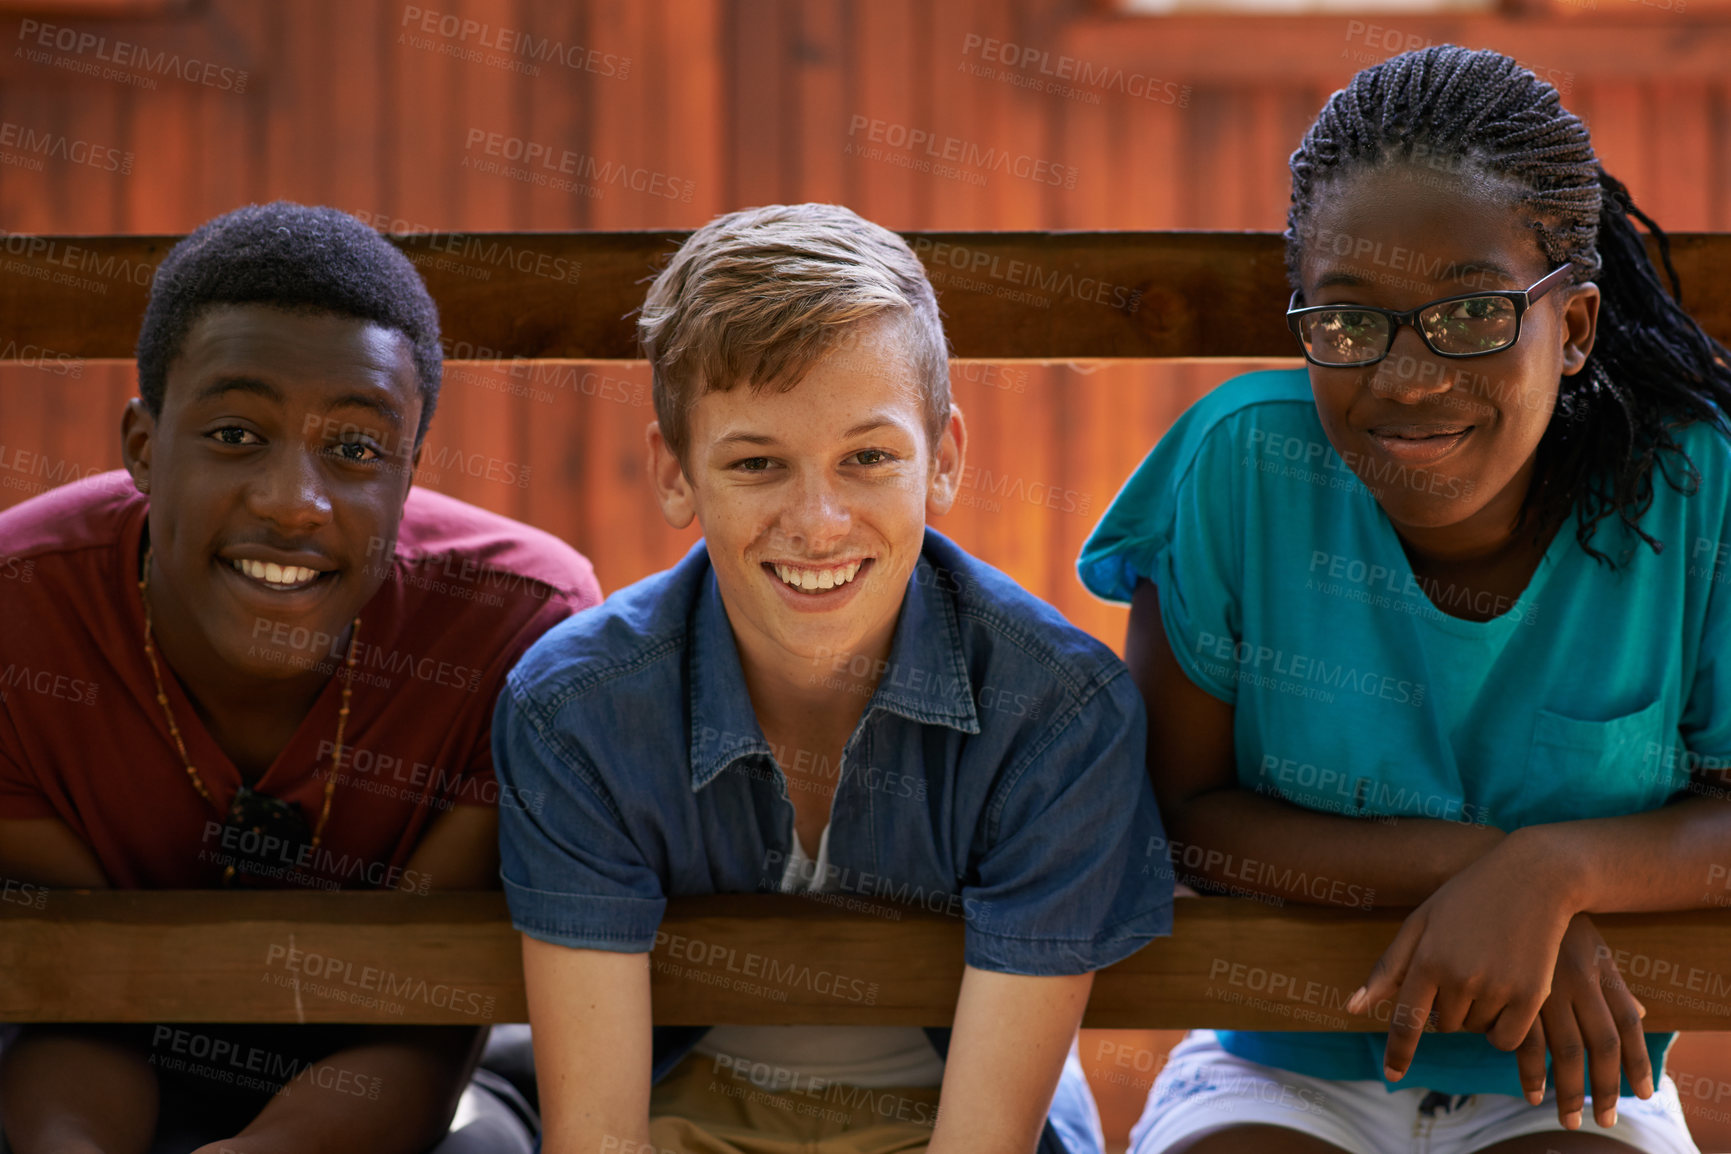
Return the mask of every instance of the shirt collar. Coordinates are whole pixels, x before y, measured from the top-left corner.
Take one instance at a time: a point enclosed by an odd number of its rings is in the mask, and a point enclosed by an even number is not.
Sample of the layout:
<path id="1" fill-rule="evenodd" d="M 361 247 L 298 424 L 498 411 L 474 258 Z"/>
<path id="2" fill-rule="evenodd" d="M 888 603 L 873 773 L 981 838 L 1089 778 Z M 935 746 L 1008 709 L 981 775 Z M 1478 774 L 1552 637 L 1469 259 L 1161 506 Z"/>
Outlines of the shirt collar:
<path id="1" fill-rule="evenodd" d="M 773 753 L 756 720 L 730 625 L 712 567 L 707 565 L 689 626 L 690 642 L 689 710 L 691 721 L 689 752 L 693 791 L 701 790 L 731 763 L 748 755 Z"/>
<path id="2" fill-rule="evenodd" d="M 962 587 L 955 572 L 933 566 L 922 552 L 906 591 L 885 668 L 863 717 L 880 708 L 919 723 L 945 725 L 967 734 L 979 734 L 980 727 L 952 593 Z M 738 652 L 712 566 L 706 572 L 690 622 L 690 762 L 693 792 L 701 790 L 731 764 L 745 756 L 774 754 L 755 717 Z M 847 669 L 848 656 L 839 654 L 817 665 L 816 676 L 837 676 Z"/>

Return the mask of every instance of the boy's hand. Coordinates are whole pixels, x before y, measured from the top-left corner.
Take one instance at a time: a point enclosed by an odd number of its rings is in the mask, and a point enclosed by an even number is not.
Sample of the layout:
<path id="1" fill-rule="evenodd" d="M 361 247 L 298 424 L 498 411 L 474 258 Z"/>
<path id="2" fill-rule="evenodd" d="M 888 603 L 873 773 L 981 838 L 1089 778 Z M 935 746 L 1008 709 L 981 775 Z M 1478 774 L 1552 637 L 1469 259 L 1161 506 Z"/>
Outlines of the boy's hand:
<path id="1" fill-rule="evenodd" d="M 1541 1102 L 1545 1084 L 1545 1052 L 1550 1049 L 1559 1118 L 1570 1131 L 1580 1126 L 1589 1063 L 1595 1118 L 1599 1125 L 1609 1127 L 1615 1123 L 1621 1076 L 1624 1072 L 1639 1098 L 1649 1098 L 1654 1092 L 1653 1076 L 1641 1024 L 1646 1011 L 1624 983 L 1607 946 L 1585 913 L 1572 918 L 1561 945 L 1550 992 L 1537 1019 L 1516 1051 L 1522 1085 L 1530 1102 Z"/>

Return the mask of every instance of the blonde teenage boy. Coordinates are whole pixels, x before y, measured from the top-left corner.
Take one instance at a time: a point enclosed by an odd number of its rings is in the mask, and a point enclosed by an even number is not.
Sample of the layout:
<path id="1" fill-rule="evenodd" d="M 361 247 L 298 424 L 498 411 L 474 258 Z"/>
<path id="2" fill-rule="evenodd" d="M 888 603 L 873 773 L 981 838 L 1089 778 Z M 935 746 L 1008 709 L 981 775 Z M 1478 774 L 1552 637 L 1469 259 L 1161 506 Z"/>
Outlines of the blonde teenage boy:
<path id="1" fill-rule="evenodd" d="M 524 952 L 548 1154 L 642 1151 L 1076 1151 L 1099 1141 L 1072 1045 L 1095 971 L 1170 930 L 1171 882 L 1144 762 L 1144 709 L 1118 658 L 1005 577 L 926 526 L 954 501 L 967 443 L 962 417 L 950 402 L 946 339 L 924 270 L 901 238 L 835 205 L 758 207 L 720 217 L 691 236 L 652 286 L 638 325 L 653 371 L 657 421 L 648 427 L 651 478 L 664 518 L 677 528 L 699 521 L 705 537 L 682 561 L 549 632 L 511 673 L 494 722 L 498 773 L 508 788 L 546 794 L 543 809 L 502 814 L 503 877 Z M 651 1032 L 650 957 L 669 896 L 758 891 L 812 892 L 901 901 L 964 919 L 967 965 L 952 1029 L 776 1027 Z M 875 998 L 868 984 L 836 973 L 811 979 L 843 1005 Z M 807 982 L 796 966 L 765 965 L 762 983 Z"/>

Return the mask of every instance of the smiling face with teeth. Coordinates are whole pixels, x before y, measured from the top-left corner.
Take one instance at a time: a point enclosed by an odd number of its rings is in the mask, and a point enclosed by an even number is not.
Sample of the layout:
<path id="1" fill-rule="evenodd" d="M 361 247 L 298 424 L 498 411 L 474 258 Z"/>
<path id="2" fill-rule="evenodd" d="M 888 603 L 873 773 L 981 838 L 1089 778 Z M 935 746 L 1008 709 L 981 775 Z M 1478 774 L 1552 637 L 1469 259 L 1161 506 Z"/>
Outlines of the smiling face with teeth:
<path id="1" fill-rule="evenodd" d="M 1402 325 L 1385 360 L 1360 368 L 1308 367 L 1319 418 L 1333 447 L 1373 492 L 1402 537 L 1421 552 L 1441 557 L 1478 555 L 1510 537 L 1533 475 L 1536 450 L 1549 425 L 1562 376 L 1580 373 L 1593 342 L 1599 290 L 1590 283 L 1553 290 L 1526 311 L 1514 346 L 1469 360 L 1436 356 L 1410 327 Z M 1404 311 L 1437 299 L 1480 291 L 1523 290 L 1558 266 L 1542 253 L 1527 220 L 1511 206 L 1511 190 L 1496 178 L 1395 164 L 1369 171 L 1350 170 L 1319 191 L 1299 265 L 1303 305 L 1351 303 Z"/>
<path id="2" fill-rule="evenodd" d="M 340 658 L 349 623 L 382 583 L 410 485 L 422 396 L 410 341 L 400 333 L 357 318 L 248 305 L 212 307 L 195 321 L 170 369 L 160 416 L 153 417 L 140 399 L 131 402 L 123 420 L 123 455 L 134 480 L 148 484 L 153 628 L 166 661 L 199 698 L 201 684 L 213 692 L 277 692 L 297 680 L 311 689 L 329 678 L 309 666 Z M 291 632 L 330 639 L 315 651 L 287 649 L 275 639 Z"/>
<path id="3" fill-rule="evenodd" d="M 825 652 L 886 657 L 908 581 L 922 549 L 927 518 L 947 511 L 954 499 L 965 447 L 965 429 L 956 411 L 935 444 L 927 436 L 921 388 L 898 320 L 865 321 L 814 365 L 797 385 L 786 391 L 745 387 L 701 393 L 691 410 L 689 459 L 683 468 L 653 423 L 649 428 L 652 475 L 665 518 L 678 529 L 698 520 L 746 668 L 777 668 L 802 677 Z"/>

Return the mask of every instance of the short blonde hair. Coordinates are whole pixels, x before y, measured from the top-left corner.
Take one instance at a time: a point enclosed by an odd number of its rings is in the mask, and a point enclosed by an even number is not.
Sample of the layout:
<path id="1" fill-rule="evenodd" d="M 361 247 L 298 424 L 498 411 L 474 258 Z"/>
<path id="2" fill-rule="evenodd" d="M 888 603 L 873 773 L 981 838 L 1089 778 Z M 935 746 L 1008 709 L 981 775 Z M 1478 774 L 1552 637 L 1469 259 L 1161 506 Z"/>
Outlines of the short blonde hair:
<path id="1" fill-rule="evenodd" d="M 721 215 L 689 236 L 651 286 L 636 323 L 639 339 L 652 368 L 654 405 L 664 440 L 683 463 L 689 443 L 689 413 L 697 398 L 708 391 L 729 391 L 738 383 L 789 390 L 848 333 L 879 317 L 902 319 L 909 357 L 920 384 L 929 443 L 935 444 L 950 416 L 949 351 L 933 289 L 918 258 L 898 235 L 837 204 L 808 203 L 757 207 Z"/>

